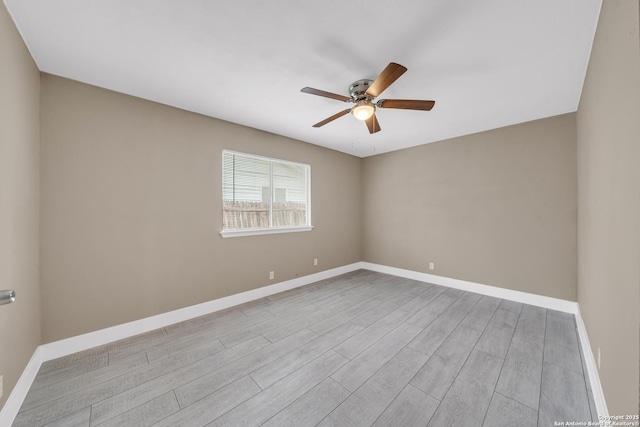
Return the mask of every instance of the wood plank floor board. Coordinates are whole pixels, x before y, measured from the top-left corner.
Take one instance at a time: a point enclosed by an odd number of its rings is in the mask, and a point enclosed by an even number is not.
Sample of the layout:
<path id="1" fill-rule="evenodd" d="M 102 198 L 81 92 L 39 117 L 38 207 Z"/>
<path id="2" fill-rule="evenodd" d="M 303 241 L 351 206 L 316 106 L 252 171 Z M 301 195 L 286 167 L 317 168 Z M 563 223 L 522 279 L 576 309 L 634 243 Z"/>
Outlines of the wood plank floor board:
<path id="1" fill-rule="evenodd" d="M 320 422 L 349 396 L 350 392 L 328 377 L 323 382 L 319 384 L 281 411 L 275 416 L 261 426 L 265 427 L 311 427 L 316 425 Z"/>
<path id="2" fill-rule="evenodd" d="M 412 348 L 430 356 L 437 350 L 461 321 L 470 311 L 480 298 L 480 295 L 471 293 L 465 293 L 458 299 L 444 312 L 436 318 L 419 334 L 412 341 L 409 345 Z"/>
<path id="3" fill-rule="evenodd" d="M 146 427 L 150 426 L 172 414 L 178 412 L 180 409 L 173 391 L 170 391 L 136 407 L 113 418 L 103 423 L 97 424 L 92 424 L 92 426 L 107 427 Z"/>
<path id="4" fill-rule="evenodd" d="M 241 330 L 232 332 L 220 338 L 220 340 L 225 347 L 229 348 L 247 340 L 261 335 L 266 332 L 270 331 L 297 321 L 302 317 L 296 313 L 294 314 L 289 314 L 252 325 Z"/>
<path id="5" fill-rule="evenodd" d="M 476 347 L 476 349 L 503 359 L 505 358 L 519 318 L 519 312 L 498 308 L 487 326 Z"/>
<path id="6" fill-rule="evenodd" d="M 207 349 L 198 348 L 141 368 L 124 375 L 96 384 L 88 384 L 88 387 L 69 395 L 61 396 L 56 400 L 22 412 L 16 418 L 14 425 L 19 426 L 32 427 L 41 426 L 69 415 L 88 406 L 116 397 L 134 388 L 163 376 L 178 372 L 186 365 L 201 363 L 203 368 L 211 364 L 226 364 L 269 344 L 266 339 L 259 337 L 252 342 L 248 342 L 230 349 L 209 355 Z"/>
<path id="7" fill-rule="evenodd" d="M 294 312 L 298 312 L 304 309 L 310 305 L 329 305 L 341 299 L 344 299 L 362 292 L 365 285 L 362 283 L 353 282 L 342 284 L 333 288 L 329 287 L 320 288 L 314 292 L 307 292 L 298 296 L 293 293 L 287 301 L 278 301 L 270 303 L 269 311 L 276 316 L 282 316 Z"/>
<path id="8" fill-rule="evenodd" d="M 583 365 L 578 340 L 577 331 L 574 318 L 561 317 L 554 315 L 548 314 L 547 319 L 547 325 L 545 334 L 544 361 L 573 371 L 583 375 Z"/>
<path id="9" fill-rule="evenodd" d="M 226 348 L 217 338 L 215 339 L 202 334 L 197 335 L 191 335 L 185 338 L 151 349 L 145 353 L 149 362 L 152 363 L 198 348 L 207 348 L 211 355 L 215 352 L 224 350 Z"/>
<path id="10" fill-rule="evenodd" d="M 121 363 L 117 363 L 110 365 L 76 376 L 70 376 L 68 379 L 60 381 L 43 388 L 37 389 L 27 395 L 20 410 L 25 411 L 58 399 L 61 397 L 72 394 L 84 389 L 93 384 L 101 383 L 133 371 L 148 365 L 146 355 L 142 354 L 137 356 L 127 359 Z"/>
<path id="11" fill-rule="evenodd" d="M 574 319 L 574 315 L 570 313 L 561 312 L 556 310 L 548 309 L 547 310 L 548 315 L 552 315 L 558 317 L 568 319 Z"/>
<path id="12" fill-rule="evenodd" d="M 507 397 L 536 410 L 539 406 L 539 402 L 544 348 L 544 334 L 546 319 L 546 313 L 545 309 L 529 306 L 525 306 L 522 311 L 496 387 L 496 391 Z"/>
<path id="13" fill-rule="evenodd" d="M 322 334 L 341 325 L 342 324 L 348 322 L 352 319 L 374 307 L 380 305 L 383 301 L 379 299 L 373 298 L 357 304 L 356 304 L 349 308 L 328 318 L 317 323 L 309 328 L 309 329 L 318 334 Z"/>
<path id="14" fill-rule="evenodd" d="M 108 345 L 109 362 L 112 363 L 119 361 L 137 354 L 143 353 L 152 348 L 166 344 L 175 340 L 175 335 L 168 334 L 165 328 L 161 328 L 165 333 L 142 338 L 138 340 L 132 341 L 118 345 Z M 233 321 L 226 318 L 232 314 L 230 313 L 225 313 L 224 320 L 227 324 Z M 246 317 L 240 313 L 233 316 L 239 319 L 246 319 Z M 196 333 L 196 330 L 189 330 L 190 333 Z"/>
<path id="15" fill-rule="evenodd" d="M 328 280 L 316 284 L 312 284 L 297 288 L 293 288 L 276 294 L 270 295 L 263 299 L 270 310 L 275 310 L 276 312 L 280 310 L 286 311 L 290 304 L 295 304 L 300 301 L 307 301 L 311 298 L 316 298 L 361 285 L 359 281 L 348 280 L 342 281 L 338 286 L 328 287 L 324 285 L 330 282 Z"/>
<path id="16" fill-rule="evenodd" d="M 267 312 L 269 307 L 272 305 L 272 302 L 265 298 L 260 299 L 244 303 L 234 308 L 247 317 L 250 317 Z"/>
<path id="17" fill-rule="evenodd" d="M 247 358 L 260 352 L 273 351 L 273 344 L 264 344 L 269 342 L 261 336 L 252 341 L 248 341 L 242 344 L 217 353 L 189 364 L 179 363 L 168 363 L 152 375 L 148 375 L 144 380 L 135 381 L 135 385 L 103 399 L 92 405 L 92 423 L 99 423 L 114 417 L 156 397 L 170 390 L 174 390 L 178 393 L 179 387 L 202 378 L 209 373 L 223 370 L 228 366 L 242 364 Z M 217 384 L 218 389 L 242 376 L 242 374 L 236 377 L 227 379 L 225 383 Z M 186 406 L 179 401 L 182 407 Z M 306 337 L 311 337 L 310 332 Z M 294 337 L 293 340 L 300 338 Z"/>
<path id="18" fill-rule="evenodd" d="M 524 305 L 520 315 L 514 336 L 514 339 L 519 339 L 526 341 L 533 339 L 537 341 L 540 340 L 544 340 L 545 335 L 547 310 L 543 308 L 529 305 Z"/>
<path id="19" fill-rule="evenodd" d="M 226 385 L 256 370 L 274 360 L 314 339 L 317 335 L 310 331 L 304 330 L 296 334 L 254 352 L 218 369 L 202 370 L 196 375 L 176 386 L 175 391 L 181 407 L 187 406 Z"/>
<path id="20" fill-rule="evenodd" d="M 155 361 L 167 356 L 181 352 L 194 343 L 204 343 L 216 340 L 225 335 L 235 330 L 259 323 L 267 319 L 261 316 L 260 318 L 252 317 L 250 318 L 243 315 L 239 319 L 235 320 L 226 319 L 223 321 L 211 323 L 199 323 L 195 325 L 191 329 L 162 336 L 152 341 L 146 342 L 142 345 L 137 347 L 131 347 L 115 352 L 109 352 L 110 360 L 115 360 L 122 359 L 141 352 L 146 352 L 149 356 L 150 360 Z M 268 318 L 273 318 L 274 316 L 270 314 Z"/>
<path id="21" fill-rule="evenodd" d="M 504 299 L 502 300 L 501 300 L 499 308 L 510 311 L 520 314 L 521 311 L 524 304 L 517 302 Z"/>
<path id="22" fill-rule="evenodd" d="M 448 288 L 442 286 L 434 285 L 428 289 L 405 304 L 398 309 L 405 311 L 410 314 L 414 315 L 445 292 L 446 292 Z"/>
<path id="23" fill-rule="evenodd" d="M 291 289 L 268 296 L 262 299 L 270 303 L 277 303 L 271 307 L 277 307 L 281 305 L 285 305 L 290 301 L 301 298 L 307 298 L 309 294 L 319 295 L 329 293 L 338 292 L 355 286 L 359 286 L 367 282 L 368 278 L 373 277 L 368 271 L 360 270 L 335 277 L 326 279 L 300 287 Z M 254 301 L 246 304 L 255 304 L 255 300 Z"/>
<path id="24" fill-rule="evenodd" d="M 379 369 L 391 359 L 419 333 L 421 329 L 411 324 L 403 323 L 376 343 L 370 347 L 348 363 L 331 377 L 347 389 L 353 392 L 364 383 Z"/>
<path id="25" fill-rule="evenodd" d="M 412 380 L 411 384 L 438 400 L 442 400 L 467 360 L 476 343 L 481 336 L 481 332 L 464 326 L 458 326 L 438 349 L 429 359 Z"/>
<path id="26" fill-rule="evenodd" d="M 327 318 L 337 314 L 353 306 L 356 300 L 342 299 L 337 299 L 339 300 L 329 302 L 327 307 L 316 309 L 314 307 L 305 315 L 294 321 L 264 333 L 262 335 L 270 341 L 275 342 L 280 340 L 302 329 L 306 329 Z"/>
<path id="27" fill-rule="evenodd" d="M 547 343 L 561 345 L 567 347 L 573 347 L 578 348 L 578 339 L 576 329 L 575 320 L 571 317 L 559 317 L 550 313 L 548 309 L 545 332 L 545 339 Z"/>
<path id="28" fill-rule="evenodd" d="M 86 359 L 81 363 L 75 363 L 55 370 L 51 370 L 47 372 L 41 372 L 39 371 L 31 386 L 31 390 L 35 390 L 46 387 L 64 380 L 67 380 L 71 377 L 78 376 L 102 368 L 109 365 L 108 353 L 105 352 Z"/>
<path id="29" fill-rule="evenodd" d="M 444 312 L 457 300 L 464 294 L 464 292 L 456 289 L 450 289 L 440 295 L 430 303 L 412 316 L 407 322 L 422 328 L 425 328 Z"/>
<path id="30" fill-rule="evenodd" d="M 426 361 L 428 357 L 409 348 L 404 348 L 378 370 L 360 387 L 322 421 L 319 426 L 339 425 L 350 426 L 371 426 L 376 420 L 407 385 L 410 380 Z"/>
<path id="31" fill-rule="evenodd" d="M 169 334 L 165 328 L 158 329 L 146 332 L 122 339 L 109 343 L 102 347 L 103 352 L 105 350 L 109 352 L 136 346 L 162 338 Z M 214 314 L 214 317 L 220 317 L 230 315 L 228 312 L 219 312 Z"/>
<path id="32" fill-rule="evenodd" d="M 453 303 L 450 307 L 450 311 L 458 312 L 463 315 L 462 318 L 466 317 L 475 306 L 479 302 L 483 295 L 471 292 L 464 292 L 460 298 Z"/>
<path id="33" fill-rule="evenodd" d="M 596 406 L 594 397 L 593 392 L 592 390 L 587 390 L 589 405 L 591 413 L 591 419 L 595 421 L 599 419 Z"/>
<path id="34" fill-rule="evenodd" d="M 526 343 L 522 343 L 514 341 L 511 346 L 507 355 L 503 369 L 497 385 L 496 390 L 505 396 L 524 404 L 536 410 L 539 406 L 542 366 L 543 362 L 542 360 L 543 344 L 534 342 Z"/>
<path id="35" fill-rule="evenodd" d="M 68 372 L 72 372 L 76 370 L 81 370 L 88 365 L 89 370 L 93 366 L 101 366 L 106 362 L 108 365 L 108 350 L 98 347 L 51 360 L 43 363 L 38 372 L 38 376 L 55 375 L 55 371 L 66 370 Z"/>
<path id="36" fill-rule="evenodd" d="M 229 325 L 240 323 L 240 325 L 249 324 L 254 324 L 259 321 L 270 319 L 275 317 L 273 314 L 265 310 L 255 313 L 251 316 L 246 316 L 242 311 L 237 309 L 230 312 L 226 309 L 224 315 L 214 317 L 214 313 L 206 315 L 171 325 L 165 327 L 168 336 L 164 338 L 164 341 L 178 337 L 182 337 L 193 334 L 196 334 L 213 329 L 228 328 Z"/>
<path id="37" fill-rule="evenodd" d="M 546 343 L 544 347 L 544 358 L 545 362 L 552 363 L 580 374 L 583 375 L 583 368 L 578 348 L 576 347 L 567 347 L 553 343 Z"/>
<path id="38" fill-rule="evenodd" d="M 461 323 L 461 325 L 467 327 L 481 331 L 485 329 L 500 304 L 501 300 L 497 298 L 487 296 L 483 296 Z"/>
<path id="39" fill-rule="evenodd" d="M 198 401 L 191 405 L 187 406 L 154 424 L 154 427 L 197 426 L 203 426 L 213 421 L 257 394 L 262 391 L 249 376 L 245 376 Z"/>
<path id="40" fill-rule="evenodd" d="M 372 426 L 376 427 L 403 426 L 426 426 L 429 421 L 435 412 L 440 402 L 436 399 L 409 384 L 402 391 L 386 409 Z"/>
<path id="41" fill-rule="evenodd" d="M 86 407 L 69 415 L 52 422 L 46 425 L 46 427 L 86 427 L 90 425 L 90 415 L 91 407 Z"/>
<path id="42" fill-rule="evenodd" d="M 308 313 L 309 308 L 314 311 L 324 309 L 325 305 L 317 301 L 313 303 L 307 303 L 300 305 L 298 305 L 290 310 L 275 315 L 275 317 L 260 323 L 247 326 L 245 329 L 249 330 L 253 330 L 260 327 L 265 328 L 263 332 L 283 326 L 287 324 L 304 318 Z M 227 335 L 231 336 L 245 332 L 238 328 Z M 227 345 L 228 336 L 226 336 L 220 340 Z M 267 328 L 268 325 L 274 325 L 268 328 Z M 273 309 L 269 311 L 273 314 Z"/>
<path id="43" fill-rule="evenodd" d="M 486 416 L 482 425 L 484 427 L 537 427 L 537 411 L 521 403 L 504 396 L 499 393 L 494 393 L 489 406 Z"/>
<path id="44" fill-rule="evenodd" d="M 543 427 L 554 425 L 554 422 L 574 421 L 579 422 L 583 422 L 590 421 L 591 413 L 590 411 L 584 377 L 576 372 L 545 362 L 543 366 L 541 391 L 540 400 L 540 407 L 538 413 L 538 426 Z"/>
<path id="45" fill-rule="evenodd" d="M 367 327 L 362 330 L 350 338 L 335 346 L 334 350 L 348 359 L 352 359 L 377 342 L 383 337 L 392 331 L 405 321 L 408 317 L 408 313 L 400 310 L 396 310 Z"/>
<path id="46" fill-rule="evenodd" d="M 361 326 L 350 323 L 346 323 L 316 338 L 252 372 L 251 376 L 260 387 L 264 389 L 323 354 L 350 337 L 362 330 Z"/>
<path id="47" fill-rule="evenodd" d="M 44 363 L 40 370 L 14 422 L 13 427 L 144 425 L 200 427 L 207 425 L 329 426 L 371 425 L 472 426 L 533 425 L 545 426 L 556 420 L 591 420 L 597 417 L 573 315 L 366 270 L 359 270 L 91 349 Z"/>
<path id="48" fill-rule="evenodd" d="M 183 321 L 175 324 L 169 325 L 164 328 L 168 335 L 175 336 L 179 334 L 191 333 L 211 327 L 222 323 L 226 323 L 230 320 L 234 320 L 238 321 L 246 317 L 253 317 L 251 316 L 246 316 L 239 308 L 244 306 L 244 303 L 236 308 L 231 308 L 218 312 L 207 314 Z M 261 310 L 260 315 L 269 317 L 273 317 L 273 314 L 262 311 Z"/>
<path id="49" fill-rule="evenodd" d="M 95 403 L 124 391 L 134 386 L 140 380 L 136 377 L 126 376 L 121 376 L 110 381 L 89 387 L 81 391 L 60 398 L 32 409 L 19 413 L 13 424 L 14 427 L 40 427 L 69 416 L 74 413 Z"/>
<path id="50" fill-rule="evenodd" d="M 435 285 L 430 283 L 418 281 L 418 280 L 409 279 L 408 284 L 409 289 L 405 293 L 413 297 L 419 296 Z"/>
<path id="51" fill-rule="evenodd" d="M 415 297 L 408 293 L 401 293 L 384 302 L 378 306 L 373 308 L 366 312 L 352 319 L 353 323 L 366 327 L 371 325 L 382 318 L 391 313 Z"/>
<path id="52" fill-rule="evenodd" d="M 259 426 L 271 418 L 328 377 L 348 360 L 332 351 L 328 351 L 314 360 L 233 409 L 208 425 L 213 426 L 231 426 L 235 425 L 250 426 Z"/>
<path id="53" fill-rule="evenodd" d="M 445 396 L 428 425 L 430 427 L 452 426 L 461 427 L 476 427 L 481 424 L 484 419 L 504 360 L 475 349 L 471 354 L 460 373 Z"/>

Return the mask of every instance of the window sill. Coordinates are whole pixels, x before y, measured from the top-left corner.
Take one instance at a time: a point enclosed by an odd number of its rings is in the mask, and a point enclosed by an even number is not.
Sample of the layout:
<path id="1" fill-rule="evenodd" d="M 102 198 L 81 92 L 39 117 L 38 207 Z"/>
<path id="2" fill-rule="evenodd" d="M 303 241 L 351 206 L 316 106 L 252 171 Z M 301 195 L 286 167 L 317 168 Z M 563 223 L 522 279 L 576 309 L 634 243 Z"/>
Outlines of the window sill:
<path id="1" fill-rule="evenodd" d="M 250 236 L 261 235 L 276 234 L 298 232 L 302 232 L 311 231 L 313 228 L 313 226 L 304 226 L 302 227 L 287 227 L 279 228 L 257 229 L 228 230 L 221 231 L 219 234 L 224 238 L 228 238 Z"/>

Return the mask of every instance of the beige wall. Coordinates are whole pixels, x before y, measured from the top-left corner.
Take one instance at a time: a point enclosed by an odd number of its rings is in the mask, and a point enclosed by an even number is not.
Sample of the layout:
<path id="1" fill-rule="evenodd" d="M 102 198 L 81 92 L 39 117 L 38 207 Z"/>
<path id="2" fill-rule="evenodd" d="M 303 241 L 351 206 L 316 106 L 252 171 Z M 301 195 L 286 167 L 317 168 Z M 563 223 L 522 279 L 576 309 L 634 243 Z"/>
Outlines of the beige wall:
<path id="1" fill-rule="evenodd" d="M 45 342 L 83 333 L 225 296 L 281 281 L 360 261 L 360 159 L 334 151 L 49 75 L 43 75 L 41 82 L 41 210 L 41 275 Z M 311 164 L 313 230 L 309 232 L 223 239 L 218 234 L 221 229 L 221 149 L 229 149 Z M 273 282 L 267 278 L 272 269 L 277 277 Z M 312 265 L 317 256 L 320 265 Z"/>
<path id="2" fill-rule="evenodd" d="M 601 348 L 601 368 L 599 372 L 610 414 L 637 414 L 640 404 L 638 395 L 639 379 L 640 249 L 640 55 L 639 4 L 637 0 L 604 0 L 590 62 L 577 116 L 579 196 L 578 225 L 578 296 L 582 315 L 586 325 L 594 354 Z"/>
<path id="3" fill-rule="evenodd" d="M 38 165 L 39 161 L 38 143 L 39 139 L 39 73 L 11 20 L 4 5 L 0 2 L 0 289 L 15 289 L 17 298 L 15 303 L 0 306 L 0 375 L 4 375 L 4 393 L 0 401 L 2 407 L 35 349 L 40 344 L 39 247 L 38 223 L 39 205 Z"/>
<path id="4" fill-rule="evenodd" d="M 569 114 L 416 147 L 363 159 L 363 256 L 366 261 L 521 291 L 576 301 L 576 172 L 575 115 Z M 428 271 L 428 262 L 435 262 L 435 270 Z"/>

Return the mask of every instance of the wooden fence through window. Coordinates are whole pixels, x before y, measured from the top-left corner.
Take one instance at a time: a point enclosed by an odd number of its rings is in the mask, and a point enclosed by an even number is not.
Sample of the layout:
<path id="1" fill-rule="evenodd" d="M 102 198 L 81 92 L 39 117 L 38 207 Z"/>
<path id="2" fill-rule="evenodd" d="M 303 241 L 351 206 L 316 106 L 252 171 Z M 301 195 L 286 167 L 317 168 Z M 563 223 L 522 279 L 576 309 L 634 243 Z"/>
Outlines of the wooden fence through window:
<path id="1" fill-rule="evenodd" d="M 224 229 L 239 229 L 262 228 L 269 228 L 269 204 L 260 202 L 249 202 L 245 201 L 239 202 L 223 201 L 223 221 Z M 274 202 L 272 207 L 273 223 L 273 227 L 299 226 L 303 226 L 307 225 L 307 211 L 305 203 L 285 202 Z"/>

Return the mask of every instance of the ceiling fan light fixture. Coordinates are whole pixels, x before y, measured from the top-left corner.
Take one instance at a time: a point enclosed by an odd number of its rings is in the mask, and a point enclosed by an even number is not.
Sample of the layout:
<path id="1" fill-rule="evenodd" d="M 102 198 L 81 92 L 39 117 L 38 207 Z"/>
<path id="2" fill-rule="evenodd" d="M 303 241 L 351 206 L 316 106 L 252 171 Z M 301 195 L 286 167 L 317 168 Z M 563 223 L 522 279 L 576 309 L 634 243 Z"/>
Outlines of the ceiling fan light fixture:
<path id="1" fill-rule="evenodd" d="M 353 115 L 356 119 L 364 121 L 370 118 L 374 114 L 375 110 L 375 106 L 367 100 L 358 101 L 356 106 L 353 107 L 351 111 Z"/>
<path id="2" fill-rule="evenodd" d="M 357 104 L 351 108 L 347 108 L 313 125 L 314 128 L 318 128 L 350 113 L 357 119 L 365 122 L 370 134 L 378 133 L 381 129 L 375 113 L 377 108 L 431 111 L 436 101 L 403 99 L 386 99 L 375 101 L 375 99 L 402 75 L 408 69 L 400 64 L 391 62 L 375 80 L 363 79 L 356 81 L 349 86 L 349 97 L 308 87 L 301 88 L 301 92 L 333 99 L 349 103 Z"/>

